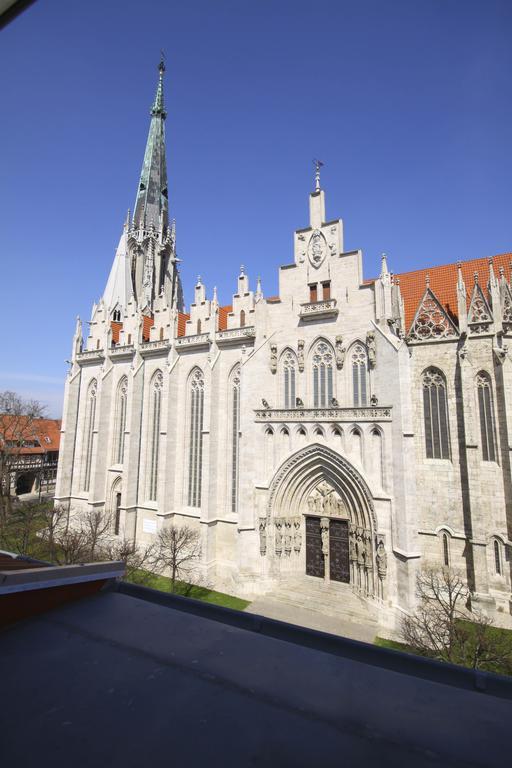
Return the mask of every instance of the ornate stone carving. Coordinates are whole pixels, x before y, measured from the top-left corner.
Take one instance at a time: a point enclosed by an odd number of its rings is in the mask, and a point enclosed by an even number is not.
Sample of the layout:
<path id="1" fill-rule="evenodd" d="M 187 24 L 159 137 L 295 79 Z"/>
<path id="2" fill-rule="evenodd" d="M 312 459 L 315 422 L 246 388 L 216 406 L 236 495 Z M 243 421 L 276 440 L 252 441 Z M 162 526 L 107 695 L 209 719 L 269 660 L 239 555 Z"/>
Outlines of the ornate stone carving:
<path id="1" fill-rule="evenodd" d="M 348 517 L 348 511 L 345 503 L 333 487 L 324 481 L 315 488 L 312 494 L 308 497 L 307 502 L 308 510 L 310 514 L 322 515 L 332 517 Z"/>
<path id="2" fill-rule="evenodd" d="M 495 356 L 496 360 L 499 365 L 503 364 L 507 356 L 508 352 L 508 345 L 504 344 L 502 347 L 498 347 L 494 346 L 493 348 L 493 352 Z"/>
<path id="3" fill-rule="evenodd" d="M 283 540 L 283 530 L 282 532 L 283 523 L 282 519 L 275 519 L 275 551 L 276 555 L 280 556 L 282 552 Z"/>
<path id="4" fill-rule="evenodd" d="M 328 518 L 321 518 L 320 525 L 321 535 L 322 549 L 322 553 L 325 557 L 329 557 L 329 522 Z"/>
<path id="5" fill-rule="evenodd" d="M 273 344 L 270 347 L 270 369 L 273 374 L 277 372 L 278 361 L 277 354 L 277 346 Z"/>
<path id="6" fill-rule="evenodd" d="M 284 549 L 285 555 L 289 557 L 291 555 L 292 547 L 292 520 L 286 519 L 284 526 Z"/>
<path id="7" fill-rule="evenodd" d="M 260 555 L 265 557 L 267 549 L 267 539 L 266 532 L 267 518 L 259 518 L 259 527 L 260 549 Z"/>
<path id="8" fill-rule="evenodd" d="M 491 324 L 493 320 L 489 305 L 478 282 L 478 273 L 474 273 L 475 283 L 468 313 L 468 323 L 471 333 L 477 334 L 489 332 Z"/>
<path id="9" fill-rule="evenodd" d="M 429 287 L 428 287 L 416 314 L 408 336 L 408 340 L 413 341 L 428 341 L 446 338 L 456 337 L 458 332 L 453 322 L 443 308 Z"/>
<path id="10" fill-rule="evenodd" d="M 302 519 L 298 518 L 293 521 L 294 528 L 293 539 L 293 547 L 296 554 L 300 554 L 302 541 L 302 534 L 300 528 L 301 524 L 301 520 Z"/>
<path id="11" fill-rule="evenodd" d="M 377 589 L 378 597 L 384 600 L 384 584 L 387 574 L 387 555 L 383 539 L 379 538 L 377 545 L 376 562 L 378 580 Z"/>
<path id="12" fill-rule="evenodd" d="M 376 349 L 375 332 L 369 331 L 366 336 L 366 342 L 368 357 L 369 368 L 375 368 L 376 364 Z"/>
<path id="13" fill-rule="evenodd" d="M 298 368 L 300 372 L 303 372 L 305 363 L 304 358 L 304 349 L 305 343 L 303 339 L 298 340 L 297 352 Z"/>
<path id="14" fill-rule="evenodd" d="M 343 345 L 343 335 L 337 335 L 335 339 L 335 353 L 336 365 L 339 370 L 343 368 L 344 363 L 346 354 L 346 349 Z"/>
<path id="15" fill-rule="evenodd" d="M 327 252 L 327 244 L 324 236 L 320 230 L 315 229 L 311 236 L 308 247 L 308 255 L 310 262 L 315 268 L 319 267 L 324 260 Z"/>

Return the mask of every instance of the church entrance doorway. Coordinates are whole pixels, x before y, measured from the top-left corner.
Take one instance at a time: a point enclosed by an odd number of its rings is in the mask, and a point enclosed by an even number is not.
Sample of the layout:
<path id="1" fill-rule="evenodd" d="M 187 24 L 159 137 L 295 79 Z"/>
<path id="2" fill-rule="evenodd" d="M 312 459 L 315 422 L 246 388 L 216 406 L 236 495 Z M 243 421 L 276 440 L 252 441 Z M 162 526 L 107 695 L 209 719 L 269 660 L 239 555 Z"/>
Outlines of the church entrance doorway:
<path id="1" fill-rule="evenodd" d="M 325 572 L 325 568 L 324 557 L 322 551 L 322 542 L 320 522 L 320 517 L 306 517 L 306 574 L 312 576 L 324 578 Z"/>
<path id="2" fill-rule="evenodd" d="M 349 524 L 347 520 L 330 520 L 329 525 L 329 550 L 330 572 L 330 579 L 339 582 L 350 583 L 349 539 Z"/>

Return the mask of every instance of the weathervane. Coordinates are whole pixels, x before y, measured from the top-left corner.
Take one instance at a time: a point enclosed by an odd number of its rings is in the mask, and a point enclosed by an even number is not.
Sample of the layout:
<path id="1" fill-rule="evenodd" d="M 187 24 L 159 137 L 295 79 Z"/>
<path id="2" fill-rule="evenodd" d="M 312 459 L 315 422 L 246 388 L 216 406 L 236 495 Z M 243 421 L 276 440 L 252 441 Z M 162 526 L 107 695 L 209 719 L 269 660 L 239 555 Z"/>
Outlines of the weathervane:
<path id="1" fill-rule="evenodd" d="M 324 164 L 323 162 L 317 159 L 314 159 L 313 161 L 315 168 L 315 191 L 320 191 L 320 169 Z"/>
<path id="2" fill-rule="evenodd" d="M 161 54 L 159 66 L 159 70 L 161 73 L 165 72 L 165 55 L 163 49 L 161 49 Z"/>

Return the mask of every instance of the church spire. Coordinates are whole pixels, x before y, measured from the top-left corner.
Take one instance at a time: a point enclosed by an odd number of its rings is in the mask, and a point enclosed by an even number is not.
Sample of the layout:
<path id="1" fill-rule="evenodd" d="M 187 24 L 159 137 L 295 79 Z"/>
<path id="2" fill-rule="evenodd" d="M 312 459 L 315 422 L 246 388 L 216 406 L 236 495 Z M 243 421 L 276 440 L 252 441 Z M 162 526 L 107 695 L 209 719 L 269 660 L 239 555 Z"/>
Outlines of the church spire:
<path id="1" fill-rule="evenodd" d="M 154 227 L 158 228 L 161 221 L 164 228 L 168 227 L 168 190 L 165 145 L 165 131 L 164 122 L 167 114 L 164 107 L 163 80 L 165 66 L 162 56 L 159 66 L 159 76 L 157 88 L 151 111 L 151 120 L 144 158 L 136 199 L 133 222 L 135 228 L 148 227 L 153 223 Z"/>

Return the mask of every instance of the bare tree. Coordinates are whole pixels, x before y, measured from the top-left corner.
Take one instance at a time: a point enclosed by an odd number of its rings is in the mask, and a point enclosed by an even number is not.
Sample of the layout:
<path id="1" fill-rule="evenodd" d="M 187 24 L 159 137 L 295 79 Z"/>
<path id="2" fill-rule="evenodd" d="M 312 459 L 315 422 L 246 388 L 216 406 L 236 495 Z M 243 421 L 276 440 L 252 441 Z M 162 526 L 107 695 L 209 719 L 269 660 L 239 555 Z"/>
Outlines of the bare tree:
<path id="1" fill-rule="evenodd" d="M 56 555 L 56 537 L 61 530 L 66 527 L 67 517 L 67 511 L 64 506 L 50 502 L 42 505 L 42 516 L 44 520 L 44 528 L 41 534 L 42 538 L 46 544 L 47 550 L 47 557 L 52 563 L 55 559 Z"/>
<path id="2" fill-rule="evenodd" d="M 111 515 L 100 509 L 88 509 L 80 514 L 79 525 L 83 533 L 88 549 L 88 559 L 93 562 L 100 554 L 100 559 L 104 559 L 101 553 L 102 546 L 106 544 L 110 536 L 112 529 L 112 520 Z"/>
<path id="3" fill-rule="evenodd" d="M 102 549 L 102 553 L 107 560 L 118 561 L 123 561 L 125 564 L 125 578 L 130 581 L 136 576 L 137 582 L 143 583 L 146 580 L 144 576 L 147 572 L 147 580 L 149 580 L 150 576 L 146 569 L 154 562 L 157 552 L 157 542 L 153 542 L 146 546 L 139 546 L 136 542 L 125 539 L 121 540 L 113 540 Z"/>
<path id="4" fill-rule="evenodd" d="M 54 532 L 55 558 L 56 562 L 60 565 L 68 565 L 88 562 L 90 549 L 86 530 L 81 528 L 63 527 Z"/>
<path id="5" fill-rule="evenodd" d="M 0 531 L 0 539 L 2 546 L 21 555 L 32 556 L 39 556 L 43 555 L 40 533 L 45 524 L 46 504 L 40 504 L 36 502 L 26 502 L 15 505 L 12 509 Z"/>
<path id="6" fill-rule="evenodd" d="M 404 617 L 401 624 L 401 634 L 404 641 L 411 649 L 420 654 L 441 660 L 476 668 L 484 667 L 491 668 L 494 664 L 509 665 L 511 661 L 509 650 L 494 628 L 492 620 L 482 613 L 469 609 L 470 591 L 463 577 L 456 570 L 446 567 L 427 566 L 417 575 L 417 585 L 418 607 L 413 615 Z"/>
<path id="7" fill-rule="evenodd" d="M 177 580 L 189 581 L 194 578 L 194 572 L 197 566 L 201 553 L 199 532 L 187 526 L 178 527 L 173 524 L 160 530 L 157 541 L 156 551 L 151 561 L 152 567 L 158 572 L 165 575 L 169 574 L 171 582 L 171 591 L 175 592 Z"/>
<path id="8" fill-rule="evenodd" d="M 26 399 L 11 391 L 2 391 L 0 395 L 0 526 L 4 526 L 12 509 L 11 484 L 11 476 L 16 467 L 20 462 L 21 453 L 26 444 L 34 440 L 34 421 L 45 416 L 45 408 L 39 401 Z"/>

